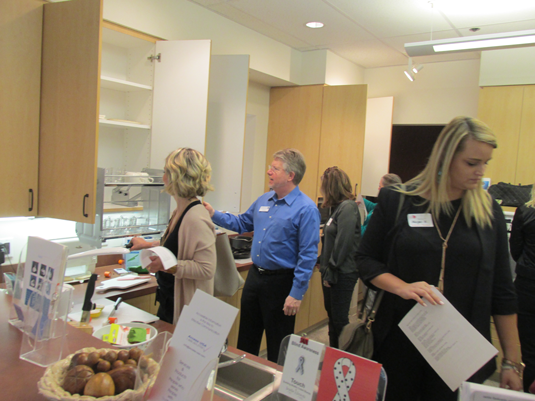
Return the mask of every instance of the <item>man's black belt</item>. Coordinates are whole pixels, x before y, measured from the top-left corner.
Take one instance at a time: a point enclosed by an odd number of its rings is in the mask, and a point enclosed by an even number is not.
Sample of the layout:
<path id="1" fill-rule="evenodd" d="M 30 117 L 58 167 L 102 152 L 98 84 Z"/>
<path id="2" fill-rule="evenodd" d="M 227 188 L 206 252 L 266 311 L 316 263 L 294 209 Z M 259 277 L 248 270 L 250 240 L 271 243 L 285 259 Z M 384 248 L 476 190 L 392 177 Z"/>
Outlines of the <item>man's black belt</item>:
<path id="1" fill-rule="evenodd" d="M 274 275 L 293 275 L 294 273 L 294 269 L 287 269 L 283 268 L 274 270 L 266 269 L 264 269 L 254 264 L 252 265 L 256 268 L 260 275 L 269 275 L 267 276 Z"/>

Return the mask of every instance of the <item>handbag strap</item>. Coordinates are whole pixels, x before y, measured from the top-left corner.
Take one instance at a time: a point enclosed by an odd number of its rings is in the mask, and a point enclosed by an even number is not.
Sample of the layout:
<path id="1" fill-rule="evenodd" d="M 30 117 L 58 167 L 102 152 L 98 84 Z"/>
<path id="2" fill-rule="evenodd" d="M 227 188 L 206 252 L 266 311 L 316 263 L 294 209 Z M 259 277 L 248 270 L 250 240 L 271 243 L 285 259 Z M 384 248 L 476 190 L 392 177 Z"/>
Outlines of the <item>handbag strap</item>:
<path id="1" fill-rule="evenodd" d="M 374 320 L 384 294 L 384 290 L 379 290 L 376 294 L 372 308 L 367 318 L 367 328 L 369 329 Z M 397 225 L 401 211 L 405 201 L 405 194 L 400 192 L 400 197 L 398 206 L 396 214 L 395 223 L 394 225 Z M 366 302 L 370 289 L 368 286 L 365 294 L 364 301 L 359 312 L 359 318 L 362 318 L 365 307 Z M 400 184 L 401 189 L 405 191 L 405 186 L 402 184 Z"/>

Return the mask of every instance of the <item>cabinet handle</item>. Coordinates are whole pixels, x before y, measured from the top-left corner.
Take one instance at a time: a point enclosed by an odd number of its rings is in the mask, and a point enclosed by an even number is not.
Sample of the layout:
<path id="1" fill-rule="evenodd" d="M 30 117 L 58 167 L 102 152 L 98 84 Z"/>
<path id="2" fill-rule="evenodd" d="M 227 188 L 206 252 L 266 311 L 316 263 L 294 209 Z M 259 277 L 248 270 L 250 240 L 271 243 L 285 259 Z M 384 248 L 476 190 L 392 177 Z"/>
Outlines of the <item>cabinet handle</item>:
<path id="1" fill-rule="evenodd" d="M 87 194 L 85 194 L 83 198 L 83 213 L 84 217 L 88 217 L 88 213 L 87 215 L 85 208 L 85 204 L 86 198 L 89 198 L 89 195 Z"/>
<path id="2" fill-rule="evenodd" d="M 29 205 L 30 203 L 29 211 L 32 211 L 33 209 L 34 198 L 33 189 L 29 189 L 30 201 Z"/>

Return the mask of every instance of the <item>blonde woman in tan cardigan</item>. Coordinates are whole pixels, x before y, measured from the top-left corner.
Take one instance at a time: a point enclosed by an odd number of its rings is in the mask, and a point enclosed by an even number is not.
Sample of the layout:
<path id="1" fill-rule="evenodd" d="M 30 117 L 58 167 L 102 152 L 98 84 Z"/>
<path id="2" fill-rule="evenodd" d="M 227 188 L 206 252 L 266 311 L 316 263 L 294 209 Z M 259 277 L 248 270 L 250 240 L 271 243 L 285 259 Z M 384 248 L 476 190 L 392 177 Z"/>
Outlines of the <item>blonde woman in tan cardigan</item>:
<path id="1" fill-rule="evenodd" d="M 211 168 L 210 164 L 200 152 L 187 148 L 179 148 L 169 154 L 165 162 L 163 181 L 167 192 L 175 199 L 177 206 L 172 215 L 166 231 L 160 241 L 147 242 L 140 237 L 133 237 L 131 250 L 138 250 L 161 245 L 167 248 L 176 255 L 178 261 L 177 266 L 165 271 L 159 257 L 151 256 L 152 263 L 146 267 L 151 272 L 155 272 L 158 283 L 157 300 L 160 304 L 157 315 L 166 322 L 176 324 L 184 306 L 190 302 L 197 288 L 213 296 L 215 268 L 216 269 L 215 227 L 207 211 L 196 197 L 203 197 L 211 188 L 210 184 Z"/>

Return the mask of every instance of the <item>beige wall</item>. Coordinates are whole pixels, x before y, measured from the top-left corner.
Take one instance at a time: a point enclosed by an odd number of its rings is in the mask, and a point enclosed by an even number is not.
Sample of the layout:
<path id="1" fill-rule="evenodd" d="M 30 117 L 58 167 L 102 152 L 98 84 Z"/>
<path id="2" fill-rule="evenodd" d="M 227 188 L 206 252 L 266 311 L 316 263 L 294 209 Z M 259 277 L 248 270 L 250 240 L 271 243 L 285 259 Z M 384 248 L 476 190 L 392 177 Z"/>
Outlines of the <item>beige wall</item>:
<path id="1" fill-rule="evenodd" d="M 414 82 L 410 82 L 403 73 L 407 66 L 366 69 L 364 83 L 368 84 L 368 98 L 394 96 L 394 107 L 393 124 L 445 124 L 454 117 L 460 115 L 477 116 L 478 99 L 479 89 L 478 85 L 479 71 L 479 60 L 462 61 L 425 64 L 423 69 L 417 74 Z"/>
<path id="2" fill-rule="evenodd" d="M 526 47 L 524 48 L 518 48 L 498 50 L 482 52 L 481 59 L 481 64 L 479 86 L 486 86 L 524 85 L 535 84 L 535 47 Z"/>
<path id="3" fill-rule="evenodd" d="M 208 39 L 212 40 L 212 54 L 250 54 L 250 68 L 257 70 L 284 80 L 290 80 L 291 48 L 223 17 L 196 4 L 185 0 L 104 0 L 104 19 L 121 24 L 169 40 L 177 40 Z"/>

